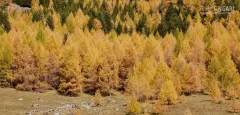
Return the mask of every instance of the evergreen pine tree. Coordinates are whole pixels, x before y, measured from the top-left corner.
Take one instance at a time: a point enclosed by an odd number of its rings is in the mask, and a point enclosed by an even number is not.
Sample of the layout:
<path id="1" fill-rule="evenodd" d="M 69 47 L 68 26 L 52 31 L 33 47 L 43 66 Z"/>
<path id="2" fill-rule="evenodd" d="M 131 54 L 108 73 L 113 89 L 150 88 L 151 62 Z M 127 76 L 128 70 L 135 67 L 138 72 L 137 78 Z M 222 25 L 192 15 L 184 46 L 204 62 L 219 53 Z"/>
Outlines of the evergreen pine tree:
<path id="1" fill-rule="evenodd" d="M 47 17 L 47 24 L 51 30 L 54 30 L 55 26 L 54 25 L 54 21 L 52 16 L 51 15 Z"/>
<path id="2" fill-rule="evenodd" d="M 4 10 L 0 8 L 0 17 L 1 21 L 0 19 L 0 25 L 3 25 L 6 32 L 9 32 L 11 30 L 11 26 L 8 18 L 8 14 L 7 14 L 5 10 L 4 12 Z"/>

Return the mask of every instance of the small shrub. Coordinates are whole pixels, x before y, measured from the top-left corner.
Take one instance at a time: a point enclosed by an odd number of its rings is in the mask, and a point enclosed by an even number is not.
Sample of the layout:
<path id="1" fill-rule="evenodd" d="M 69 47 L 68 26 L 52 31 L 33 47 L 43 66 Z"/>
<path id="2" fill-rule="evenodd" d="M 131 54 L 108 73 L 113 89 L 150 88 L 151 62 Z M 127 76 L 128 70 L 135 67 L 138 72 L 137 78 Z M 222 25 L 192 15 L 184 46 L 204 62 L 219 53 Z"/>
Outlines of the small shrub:
<path id="1" fill-rule="evenodd" d="M 229 112 L 236 113 L 240 113 L 240 105 L 238 101 L 234 99 L 232 102 L 232 104 L 231 104 Z"/>
<path id="2" fill-rule="evenodd" d="M 33 91 L 42 93 L 46 91 L 49 87 L 49 85 L 45 83 L 37 81 L 38 80 L 32 80 L 28 79 L 28 81 L 23 82 L 25 83 L 20 84 L 19 83 L 16 87 L 17 90 L 24 91 Z"/>
<path id="3" fill-rule="evenodd" d="M 7 79 L 2 76 L 0 76 L 0 87 L 9 87 L 10 85 L 10 84 Z"/>
<path id="4" fill-rule="evenodd" d="M 186 101 L 186 96 L 185 95 L 181 95 L 180 97 L 179 95 L 179 99 L 180 103 L 185 103 Z"/>
<path id="5" fill-rule="evenodd" d="M 228 98 L 228 99 L 232 100 L 237 98 L 237 93 L 235 88 L 233 87 L 235 86 L 230 85 L 232 86 L 227 87 L 226 91 L 226 95 Z"/>
<path id="6" fill-rule="evenodd" d="M 101 104 L 102 98 L 101 94 L 99 90 L 98 89 L 95 93 L 94 102 L 95 106 L 100 106 Z"/>
<path id="7" fill-rule="evenodd" d="M 217 81 L 212 81 L 212 83 L 210 85 L 210 90 L 209 88 L 210 94 L 210 95 L 212 98 L 214 102 L 215 103 L 219 103 L 219 104 L 224 102 L 223 98 L 220 96 L 222 95 L 217 83 Z"/>
<path id="8" fill-rule="evenodd" d="M 165 110 L 164 106 L 161 101 L 157 101 L 154 105 L 153 112 L 153 114 L 158 115 L 163 115 L 164 114 L 164 110 Z"/>
<path id="9" fill-rule="evenodd" d="M 133 98 L 128 105 L 128 113 L 126 114 L 131 115 L 139 115 L 141 112 L 141 106 L 137 99 L 135 98 L 137 97 L 133 97 Z"/>
<path id="10" fill-rule="evenodd" d="M 176 104 L 177 98 L 177 93 L 172 82 L 170 81 L 165 81 L 167 82 L 163 83 L 163 85 L 161 89 L 161 91 L 159 95 L 159 98 L 161 102 L 169 104 Z"/>

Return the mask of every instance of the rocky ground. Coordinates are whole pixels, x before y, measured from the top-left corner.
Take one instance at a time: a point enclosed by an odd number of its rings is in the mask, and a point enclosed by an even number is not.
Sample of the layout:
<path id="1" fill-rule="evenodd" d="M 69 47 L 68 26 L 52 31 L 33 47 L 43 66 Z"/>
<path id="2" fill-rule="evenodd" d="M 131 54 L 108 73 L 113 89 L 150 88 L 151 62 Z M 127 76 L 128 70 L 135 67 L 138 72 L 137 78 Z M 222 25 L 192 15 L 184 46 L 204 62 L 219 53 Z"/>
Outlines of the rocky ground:
<path id="1" fill-rule="evenodd" d="M 112 96 L 106 97 L 103 99 L 102 106 L 98 107 L 94 106 L 93 101 L 93 96 L 85 94 L 80 95 L 82 96 L 76 97 L 70 97 L 62 96 L 58 95 L 55 91 L 49 91 L 45 93 L 39 93 L 25 92 L 17 91 L 14 89 L 4 88 L 0 88 L 0 114 L 3 113 L 7 115 L 15 115 L 38 114 L 63 115 L 63 114 L 67 115 L 72 113 L 77 110 L 80 110 L 83 115 L 121 115 L 125 114 L 126 106 L 126 102 L 124 96 L 120 94 Z"/>

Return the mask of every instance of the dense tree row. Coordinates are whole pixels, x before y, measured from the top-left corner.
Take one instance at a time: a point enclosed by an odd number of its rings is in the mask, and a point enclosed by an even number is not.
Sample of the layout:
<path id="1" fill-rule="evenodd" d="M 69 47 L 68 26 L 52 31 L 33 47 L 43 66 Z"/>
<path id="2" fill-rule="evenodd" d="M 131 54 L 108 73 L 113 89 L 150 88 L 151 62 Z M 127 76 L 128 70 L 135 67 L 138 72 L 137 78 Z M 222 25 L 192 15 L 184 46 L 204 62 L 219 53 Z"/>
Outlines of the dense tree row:
<path id="1" fill-rule="evenodd" d="M 60 14 L 61 18 L 61 24 L 63 25 L 66 21 L 67 17 L 72 13 L 74 17 L 80 8 L 84 14 L 89 17 L 87 26 L 85 26 L 82 28 L 95 29 L 93 23 L 97 21 L 101 23 L 101 27 L 97 29 L 102 29 L 105 33 L 109 33 L 112 29 L 115 30 L 118 35 L 122 33 L 131 33 L 134 31 L 148 35 L 153 34 L 159 34 L 163 37 L 168 33 L 173 33 L 177 31 L 177 29 L 185 33 L 189 26 L 189 17 L 193 18 L 198 12 L 202 12 L 208 8 L 214 8 L 214 6 L 234 6 L 234 10 L 239 10 L 240 6 L 240 2 L 237 0 L 206 0 L 202 1 L 184 0 L 166 0 L 162 1 L 156 0 L 91 0 L 59 0 L 31 0 L 13 0 L 13 2 L 23 6 L 31 7 L 33 3 L 43 6 L 37 10 L 33 11 L 34 21 L 49 20 L 49 12 L 55 11 Z M 205 24 L 210 23 L 214 20 L 227 19 L 227 13 L 222 14 L 207 12 L 200 14 L 204 23 Z"/>

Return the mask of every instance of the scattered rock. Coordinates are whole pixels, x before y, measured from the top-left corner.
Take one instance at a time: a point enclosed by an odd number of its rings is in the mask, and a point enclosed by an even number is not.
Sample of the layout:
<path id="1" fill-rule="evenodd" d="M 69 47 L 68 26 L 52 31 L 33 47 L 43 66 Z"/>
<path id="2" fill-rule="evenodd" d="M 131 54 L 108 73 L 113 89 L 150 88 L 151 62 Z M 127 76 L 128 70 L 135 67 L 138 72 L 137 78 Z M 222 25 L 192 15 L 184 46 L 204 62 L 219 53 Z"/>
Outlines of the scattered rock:
<path id="1" fill-rule="evenodd" d="M 20 98 L 17 100 L 21 101 L 24 99 Z"/>
<path id="2" fill-rule="evenodd" d="M 90 109 L 91 107 L 91 105 L 89 104 L 82 104 L 81 107 L 83 108 Z"/>
<path id="3" fill-rule="evenodd" d="M 43 111 L 43 113 L 44 115 L 48 115 L 48 112 L 47 111 Z"/>
<path id="4" fill-rule="evenodd" d="M 37 98 L 37 101 L 42 102 L 43 102 L 43 99 L 39 98 Z"/>
<path id="5" fill-rule="evenodd" d="M 30 107 L 39 107 L 41 105 L 38 104 L 34 104 Z"/>
<path id="6" fill-rule="evenodd" d="M 127 106 L 127 103 L 123 103 L 125 104 L 122 104 L 122 106 Z"/>
<path id="7" fill-rule="evenodd" d="M 55 112 L 54 115 L 61 115 L 57 112 Z"/>
<path id="8" fill-rule="evenodd" d="M 39 111 L 36 110 L 31 111 L 35 113 Z"/>
<path id="9" fill-rule="evenodd" d="M 66 104 L 62 106 L 57 108 L 57 109 L 61 109 L 70 110 L 77 109 L 78 108 L 77 105 L 71 104 Z"/>

